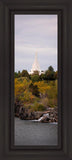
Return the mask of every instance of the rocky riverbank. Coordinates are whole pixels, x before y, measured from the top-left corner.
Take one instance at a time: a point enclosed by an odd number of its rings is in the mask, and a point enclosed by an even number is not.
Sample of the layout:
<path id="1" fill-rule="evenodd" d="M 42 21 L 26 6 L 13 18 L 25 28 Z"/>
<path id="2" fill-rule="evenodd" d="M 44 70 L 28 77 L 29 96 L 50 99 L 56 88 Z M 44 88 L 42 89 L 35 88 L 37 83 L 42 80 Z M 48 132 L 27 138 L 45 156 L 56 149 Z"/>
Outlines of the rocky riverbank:
<path id="1" fill-rule="evenodd" d="M 53 108 L 48 107 L 46 111 L 34 111 L 30 112 L 30 110 L 23 107 L 20 107 L 20 108 L 16 110 L 15 115 L 17 117 L 18 117 L 23 120 L 38 120 L 36 121 L 46 123 L 49 122 L 58 122 L 58 108 L 57 107 Z"/>

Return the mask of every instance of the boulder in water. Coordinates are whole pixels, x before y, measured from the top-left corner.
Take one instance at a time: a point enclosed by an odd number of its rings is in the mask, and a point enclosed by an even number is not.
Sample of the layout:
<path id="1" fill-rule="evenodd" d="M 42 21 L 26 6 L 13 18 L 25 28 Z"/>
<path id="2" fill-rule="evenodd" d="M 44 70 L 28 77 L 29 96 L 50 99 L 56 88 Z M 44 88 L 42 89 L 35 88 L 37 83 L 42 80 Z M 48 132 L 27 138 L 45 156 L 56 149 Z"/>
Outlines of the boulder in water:
<path id="1" fill-rule="evenodd" d="M 50 118 L 49 117 L 49 113 L 45 113 L 47 114 L 43 114 L 42 118 L 41 116 L 38 121 L 41 122 L 49 122 Z"/>

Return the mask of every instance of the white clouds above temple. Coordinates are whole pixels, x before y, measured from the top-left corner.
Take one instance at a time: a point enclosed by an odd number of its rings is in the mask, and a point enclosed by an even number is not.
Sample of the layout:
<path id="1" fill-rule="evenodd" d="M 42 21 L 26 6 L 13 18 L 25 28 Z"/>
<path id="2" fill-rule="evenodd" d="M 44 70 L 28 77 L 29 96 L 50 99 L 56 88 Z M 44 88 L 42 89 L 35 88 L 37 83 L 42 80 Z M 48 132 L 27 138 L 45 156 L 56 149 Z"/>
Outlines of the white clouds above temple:
<path id="1" fill-rule="evenodd" d="M 36 50 L 38 53 L 38 59 L 40 66 L 40 67 L 42 70 L 46 70 L 50 64 L 51 65 L 53 66 L 56 71 L 57 69 L 57 15 L 15 15 L 15 71 L 26 69 L 29 71 L 31 70 L 32 64 L 34 60 Z"/>

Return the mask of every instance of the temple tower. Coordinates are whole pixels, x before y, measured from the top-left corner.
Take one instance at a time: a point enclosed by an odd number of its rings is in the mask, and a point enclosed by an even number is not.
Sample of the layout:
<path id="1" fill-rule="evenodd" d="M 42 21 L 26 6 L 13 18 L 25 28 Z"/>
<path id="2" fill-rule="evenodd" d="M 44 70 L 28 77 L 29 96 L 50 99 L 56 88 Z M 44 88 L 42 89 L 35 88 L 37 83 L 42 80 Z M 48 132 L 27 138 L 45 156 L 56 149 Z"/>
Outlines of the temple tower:
<path id="1" fill-rule="evenodd" d="M 40 68 L 37 57 L 37 51 L 35 54 L 35 59 L 33 64 L 32 67 L 30 74 L 35 74 L 33 73 L 38 72 L 40 76 L 41 72 Z"/>

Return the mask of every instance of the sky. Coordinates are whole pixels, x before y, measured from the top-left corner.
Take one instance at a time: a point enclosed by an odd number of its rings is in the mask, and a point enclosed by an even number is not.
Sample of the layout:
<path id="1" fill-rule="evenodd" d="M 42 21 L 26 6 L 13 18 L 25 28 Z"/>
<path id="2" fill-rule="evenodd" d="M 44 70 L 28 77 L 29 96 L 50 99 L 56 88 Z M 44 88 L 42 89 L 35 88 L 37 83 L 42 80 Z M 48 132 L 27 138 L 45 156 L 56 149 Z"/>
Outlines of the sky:
<path id="1" fill-rule="evenodd" d="M 15 72 L 21 71 L 24 69 L 30 72 L 31 68 L 35 58 L 35 54 L 37 51 L 38 60 L 40 67 L 40 69 L 44 71 L 47 70 L 50 65 L 53 66 L 53 67 L 56 72 L 57 68 L 57 28 L 57 15 L 15 15 L 14 19 L 14 23 L 15 41 L 15 45 L 14 49 L 15 55 Z"/>

